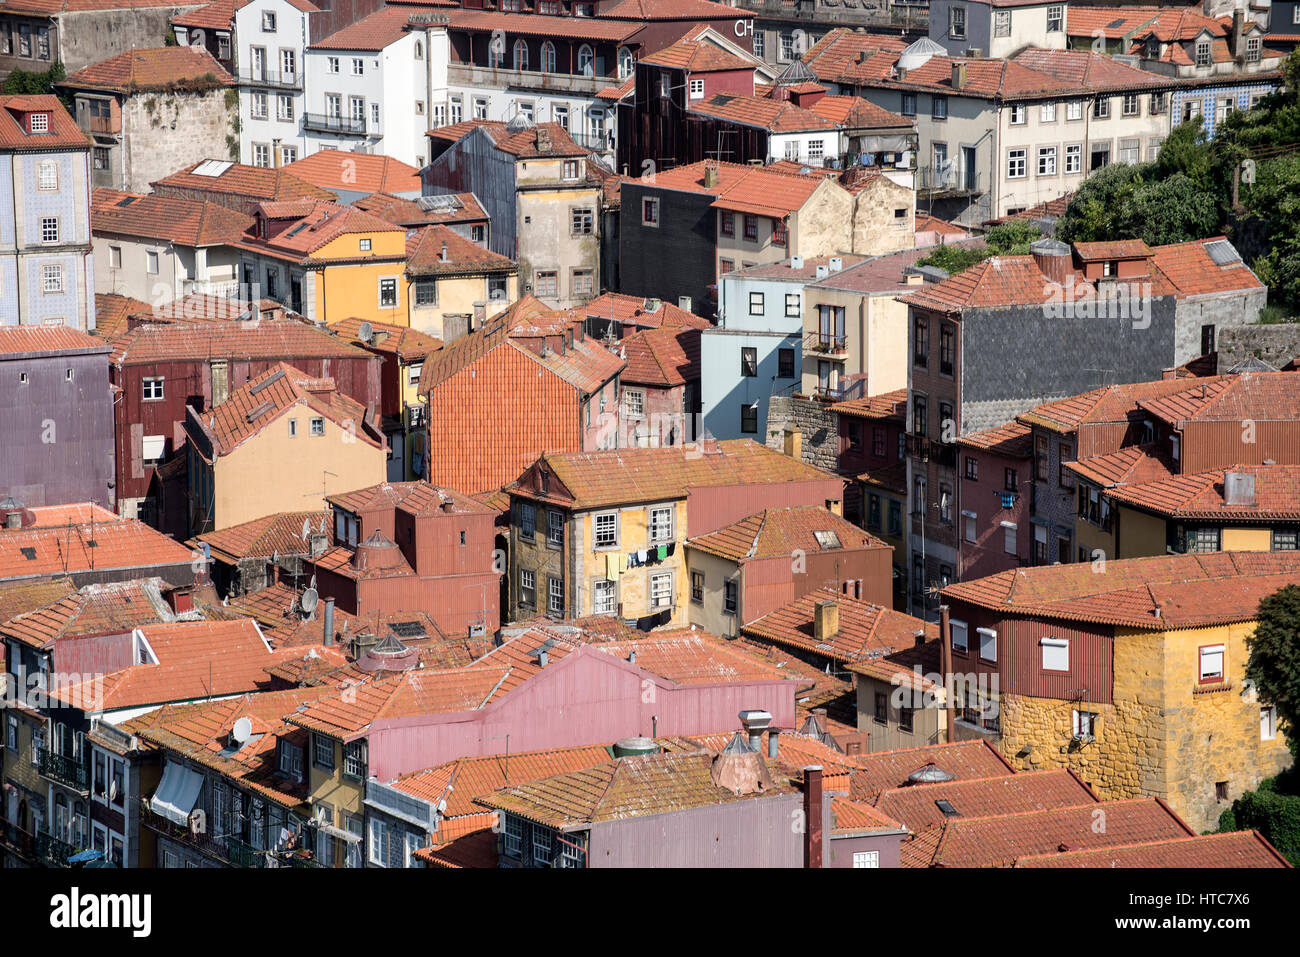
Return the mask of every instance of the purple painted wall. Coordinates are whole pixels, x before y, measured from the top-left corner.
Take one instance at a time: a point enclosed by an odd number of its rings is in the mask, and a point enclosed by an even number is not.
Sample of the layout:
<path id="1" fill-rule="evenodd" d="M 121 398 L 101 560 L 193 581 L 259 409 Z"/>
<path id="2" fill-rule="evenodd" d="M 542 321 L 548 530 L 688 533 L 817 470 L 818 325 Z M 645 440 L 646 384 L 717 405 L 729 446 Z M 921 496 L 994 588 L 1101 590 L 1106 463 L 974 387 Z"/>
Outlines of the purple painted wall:
<path id="1" fill-rule="evenodd" d="M 507 742 L 511 753 L 610 742 L 624 737 L 657 733 L 662 736 L 713 733 L 736 729 L 738 711 L 757 708 L 772 713 L 774 727 L 791 728 L 795 722 L 794 681 L 782 680 L 676 686 L 610 654 L 583 647 L 551 665 L 513 691 L 481 710 L 373 721 L 367 739 L 371 771 L 382 781 L 459 757 L 503 753 Z"/>

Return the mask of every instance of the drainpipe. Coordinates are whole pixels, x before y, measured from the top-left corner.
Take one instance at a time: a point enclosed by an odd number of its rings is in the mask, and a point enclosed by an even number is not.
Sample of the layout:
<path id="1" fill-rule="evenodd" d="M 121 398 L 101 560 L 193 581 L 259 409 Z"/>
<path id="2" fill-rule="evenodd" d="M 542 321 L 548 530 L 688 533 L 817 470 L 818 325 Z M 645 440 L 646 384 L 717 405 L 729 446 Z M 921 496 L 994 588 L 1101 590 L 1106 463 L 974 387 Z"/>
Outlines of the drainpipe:
<path id="1" fill-rule="evenodd" d="M 939 608 L 940 621 L 939 638 L 941 645 L 941 674 L 944 685 L 944 727 L 948 742 L 954 741 L 954 681 L 952 675 L 952 666 L 950 611 L 948 604 L 941 604 Z"/>
<path id="2" fill-rule="evenodd" d="M 820 869 L 823 865 L 822 827 L 823 797 L 823 768 L 817 765 L 811 765 L 804 768 L 804 812 L 806 829 L 804 847 L 804 868 L 809 869 Z"/>

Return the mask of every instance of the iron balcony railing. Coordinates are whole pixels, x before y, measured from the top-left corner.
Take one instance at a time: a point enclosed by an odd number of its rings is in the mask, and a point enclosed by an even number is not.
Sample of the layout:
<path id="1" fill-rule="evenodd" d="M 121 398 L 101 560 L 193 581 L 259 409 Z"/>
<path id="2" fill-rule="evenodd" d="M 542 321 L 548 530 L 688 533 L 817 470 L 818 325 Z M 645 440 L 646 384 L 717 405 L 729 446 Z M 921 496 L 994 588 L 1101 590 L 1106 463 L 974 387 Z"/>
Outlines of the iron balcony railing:
<path id="1" fill-rule="evenodd" d="M 307 112 L 303 114 L 303 120 L 304 128 L 308 130 L 339 133 L 351 135 L 367 135 L 367 124 L 366 119 Z"/>
<path id="2" fill-rule="evenodd" d="M 61 840 L 46 832 L 37 832 L 35 844 L 37 860 L 49 867 L 69 867 L 68 858 L 77 853 L 78 849 L 73 845 Z"/>
<path id="3" fill-rule="evenodd" d="M 250 86 L 268 87 L 298 90 L 302 89 L 303 81 L 301 72 L 280 72 L 261 70 L 245 69 L 239 71 L 238 80 L 241 85 Z"/>
<path id="4" fill-rule="evenodd" d="M 224 840 L 227 847 L 227 858 L 232 866 L 240 868 L 266 868 L 266 851 L 256 849 L 252 845 L 232 836 L 227 836 Z"/>
<path id="5" fill-rule="evenodd" d="M 984 174 L 972 169 L 960 169 L 954 164 L 944 164 L 937 166 L 921 166 L 915 170 L 917 191 L 933 195 L 961 196 L 982 194 L 986 190 Z"/>
<path id="6" fill-rule="evenodd" d="M 215 837 L 206 831 L 199 831 L 177 823 L 154 812 L 147 797 L 141 800 L 141 824 L 172 840 L 190 847 L 210 856 L 223 860 L 227 860 L 227 849 L 224 838 Z"/>
<path id="7" fill-rule="evenodd" d="M 45 748 L 37 748 L 38 774 L 83 792 L 89 792 L 89 770 L 86 764 Z"/>

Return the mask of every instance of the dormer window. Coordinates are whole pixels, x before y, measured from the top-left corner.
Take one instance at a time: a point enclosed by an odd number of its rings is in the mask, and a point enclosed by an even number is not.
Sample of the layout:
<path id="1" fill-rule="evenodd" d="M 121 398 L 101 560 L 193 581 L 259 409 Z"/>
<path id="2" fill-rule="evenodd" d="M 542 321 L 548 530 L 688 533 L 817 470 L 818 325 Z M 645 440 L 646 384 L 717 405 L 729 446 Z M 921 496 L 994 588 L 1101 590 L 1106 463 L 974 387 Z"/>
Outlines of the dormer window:
<path id="1" fill-rule="evenodd" d="M 34 112 L 29 115 L 29 129 L 31 133 L 49 133 L 50 112 Z"/>
<path id="2" fill-rule="evenodd" d="M 1197 41 L 1195 48 L 1195 65 L 1198 67 L 1204 67 L 1209 66 L 1211 59 L 1211 44 L 1208 39 Z"/>

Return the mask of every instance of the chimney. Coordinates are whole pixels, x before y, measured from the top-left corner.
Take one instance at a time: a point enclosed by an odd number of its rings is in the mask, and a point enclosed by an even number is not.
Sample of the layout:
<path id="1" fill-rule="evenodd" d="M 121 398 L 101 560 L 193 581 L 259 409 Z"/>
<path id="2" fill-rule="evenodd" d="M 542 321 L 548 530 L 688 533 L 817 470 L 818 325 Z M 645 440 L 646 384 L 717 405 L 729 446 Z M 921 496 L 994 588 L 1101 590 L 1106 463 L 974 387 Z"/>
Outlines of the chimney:
<path id="1" fill-rule="evenodd" d="M 538 127 L 536 133 L 536 145 L 539 153 L 549 153 L 552 149 L 552 143 L 549 130 Z"/>
<path id="2" fill-rule="evenodd" d="M 762 735 L 764 731 L 769 729 L 773 716 L 768 712 L 760 710 L 745 710 L 740 712 L 738 716 L 743 727 L 748 734 L 750 750 L 761 754 L 762 746 Z"/>
<path id="3" fill-rule="evenodd" d="M 963 62 L 955 62 L 952 64 L 951 83 L 952 89 L 957 90 L 961 90 L 965 88 L 967 79 L 967 65 Z"/>
<path id="4" fill-rule="evenodd" d="M 8 529 L 20 529 L 22 526 L 22 513 L 20 509 L 15 509 L 6 513 L 5 518 L 5 527 Z"/>
<path id="5" fill-rule="evenodd" d="M 272 159 L 274 168 L 279 169 L 281 166 L 281 139 L 277 138 L 272 140 Z"/>
<path id="6" fill-rule="evenodd" d="M 831 257 L 829 260 L 829 268 L 830 272 L 838 272 L 842 270 L 843 266 L 843 262 L 842 257 Z"/>
<path id="7" fill-rule="evenodd" d="M 711 163 L 706 163 L 704 169 L 703 184 L 706 189 L 715 188 L 718 184 L 719 174 L 717 166 Z"/>
<path id="8" fill-rule="evenodd" d="M 333 643 L 334 611 L 335 598 L 331 597 L 326 599 L 325 604 L 323 620 L 323 644 L 330 647 Z"/>
<path id="9" fill-rule="evenodd" d="M 790 257 L 790 267 L 795 270 L 803 269 L 804 259 L 801 255 L 794 255 Z"/>
<path id="10" fill-rule="evenodd" d="M 1233 11 L 1230 33 L 1228 39 L 1231 52 L 1235 58 L 1244 59 L 1245 53 L 1244 22 L 1244 12 L 1240 9 Z"/>
<path id="11" fill-rule="evenodd" d="M 793 426 L 785 427 L 784 434 L 784 454 L 796 460 L 801 460 L 802 442 L 802 437 L 801 430 Z"/>
<path id="12" fill-rule="evenodd" d="M 537 661 L 540 668 L 545 668 L 549 661 L 548 651 L 544 650 L 540 650 L 537 654 Z"/>
<path id="13" fill-rule="evenodd" d="M 815 278 L 818 280 L 824 279 L 828 277 L 831 271 L 828 265 L 817 265 L 815 268 Z"/>
<path id="14" fill-rule="evenodd" d="M 856 56 L 856 62 L 859 64 L 866 62 L 868 58 L 868 51 L 864 50 L 859 50 Z"/>
<path id="15" fill-rule="evenodd" d="M 440 262 L 446 263 L 448 261 L 447 250 L 447 245 L 445 241 L 441 245 L 441 249 L 439 258 Z"/>
<path id="16" fill-rule="evenodd" d="M 637 656 L 636 649 L 634 648 L 630 650 L 628 657 L 628 662 L 635 665 Z"/>
<path id="17" fill-rule="evenodd" d="M 804 768 L 804 811 L 806 829 L 804 867 L 820 869 L 823 865 L 822 828 L 823 804 L 823 771 L 820 766 L 812 765 Z"/>
<path id="18" fill-rule="evenodd" d="M 1065 285 L 1072 268 L 1071 250 L 1069 245 L 1061 241 L 1050 239 L 1040 239 L 1030 244 L 1030 253 L 1036 265 L 1047 281 L 1059 285 Z"/>
<path id="19" fill-rule="evenodd" d="M 1224 479 L 1224 500 L 1226 505 L 1233 506 L 1256 506 L 1255 474 L 1243 472 L 1225 472 Z"/>
<path id="20" fill-rule="evenodd" d="M 177 614 L 182 614 L 193 610 L 193 603 L 192 592 L 187 588 L 173 588 L 168 591 L 166 595 L 167 602 L 173 612 Z"/>
<path id="21" fill-rule="evenodd" d="M 819 643 L 835 636 L 839 629 L 839 603 L 835 600 L 823 600 L 816 603 L 814 609 L 814 637 Z"/>
<path id="22" fill-rule="evenodd" d="M 771 728 L 768 733 L 768 758 L 775 761 L 778 757 L 778 743 L 779 731 L 775 728 Z"/>
<path id="23" fill-rule="evenodd" d="M 905 81 L 907 76 L 908 68 L 900 64 L 896 66 L 897 81 Z"/>

